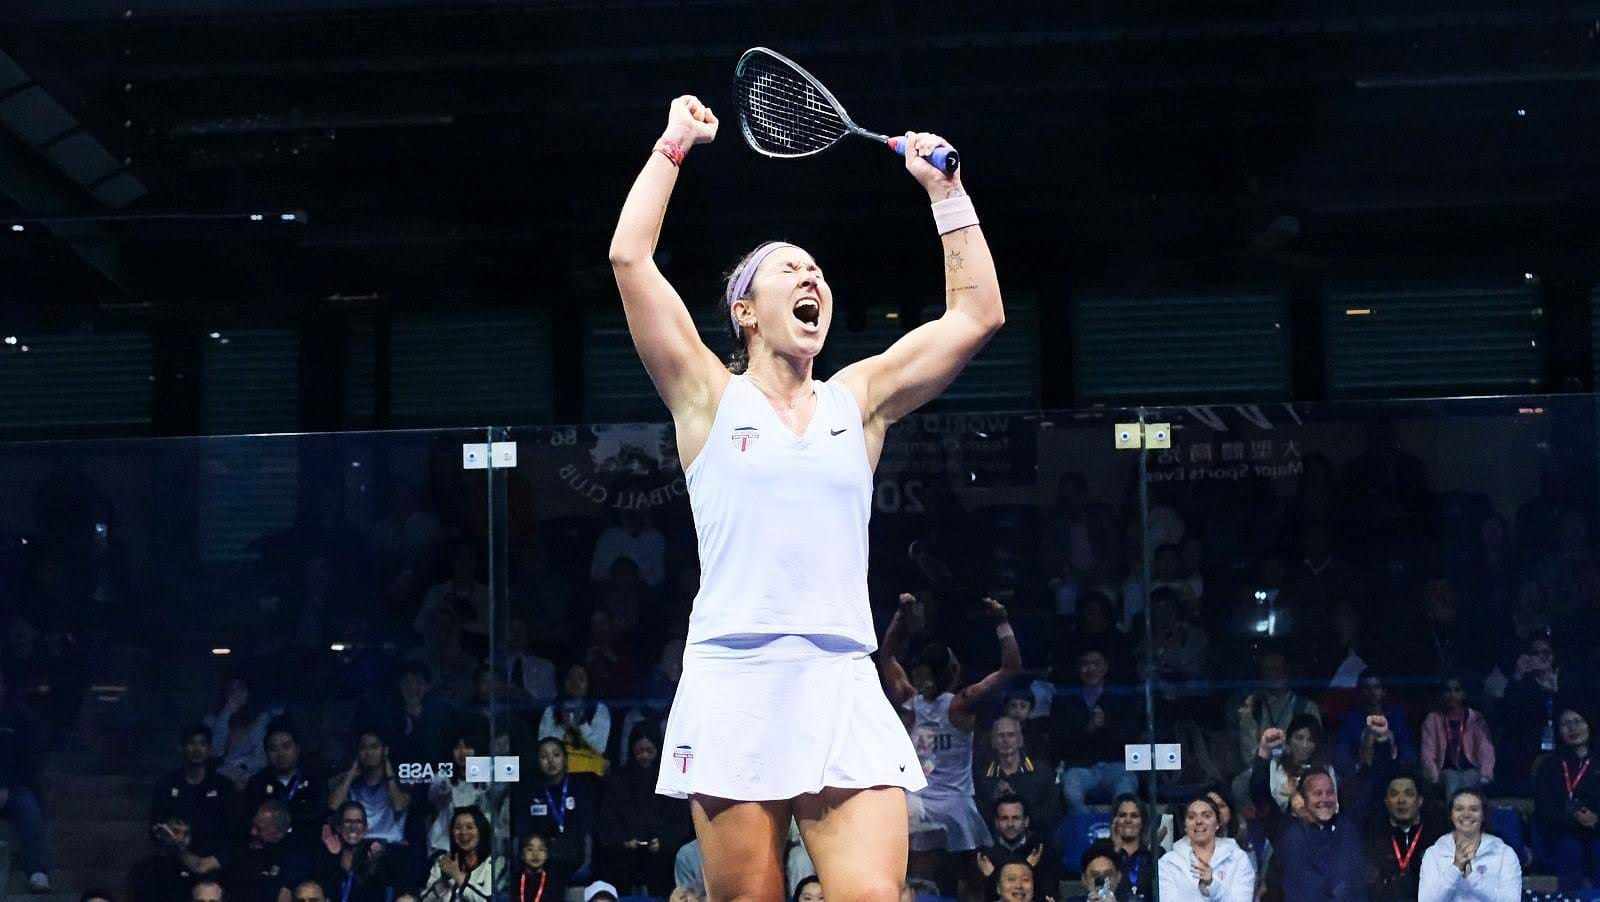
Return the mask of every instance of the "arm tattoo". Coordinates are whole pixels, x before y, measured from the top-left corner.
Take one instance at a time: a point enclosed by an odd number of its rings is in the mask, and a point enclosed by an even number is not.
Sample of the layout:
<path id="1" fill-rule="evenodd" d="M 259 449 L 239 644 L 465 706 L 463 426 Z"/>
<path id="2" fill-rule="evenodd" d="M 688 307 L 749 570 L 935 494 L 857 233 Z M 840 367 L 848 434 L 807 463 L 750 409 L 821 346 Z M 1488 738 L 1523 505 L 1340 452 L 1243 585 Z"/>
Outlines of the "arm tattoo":
<path id="1" fill-rule="evenodd" d="M 962 251 L 957 248 L 951 248 L 946 253 L 946 273 L 953 274 L 964 270 L 965 261 L 962 257 Z"/>

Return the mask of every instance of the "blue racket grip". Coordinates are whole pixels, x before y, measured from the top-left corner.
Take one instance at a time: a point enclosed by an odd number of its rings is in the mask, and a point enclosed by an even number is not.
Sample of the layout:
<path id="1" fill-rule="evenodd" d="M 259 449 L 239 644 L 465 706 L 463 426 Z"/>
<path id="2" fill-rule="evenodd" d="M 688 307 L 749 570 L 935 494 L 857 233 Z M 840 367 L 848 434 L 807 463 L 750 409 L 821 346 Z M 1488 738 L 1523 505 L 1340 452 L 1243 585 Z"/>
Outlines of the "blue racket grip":
<path id="1" fill-rule="evenodd" d="M 952 147 L 945 145 L 937 148 L 925 159 L 936 168 L 940 169 L 946 176 L 953 176 L 958 168 L 960 162 L 958 152 Z M 896 153 L 904 156 L 906 149 L 906 145 L 902 137 L 894 137 L 889 139 L 888 144 Z"/>

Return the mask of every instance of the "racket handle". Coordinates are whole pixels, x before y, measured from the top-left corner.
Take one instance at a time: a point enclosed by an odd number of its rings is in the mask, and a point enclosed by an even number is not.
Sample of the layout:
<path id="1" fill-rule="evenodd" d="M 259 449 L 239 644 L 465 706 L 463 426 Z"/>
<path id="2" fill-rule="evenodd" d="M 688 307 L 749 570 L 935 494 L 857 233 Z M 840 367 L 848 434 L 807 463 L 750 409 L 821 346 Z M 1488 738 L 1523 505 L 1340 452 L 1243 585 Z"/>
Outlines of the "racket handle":
<path id="1" fill-rule="evenodd" d="M 935 149 L 930 155 L 925 158 L 930 164 L 939 169 L 947 176 L 953 176 L 959 166 L 959 155 L 955 148 L 944 145 Z M 888 141 L 888 146 L 898 154 L 904 156 L 906 149 L 904 139 L 900 137 L 891 137 Z"/>

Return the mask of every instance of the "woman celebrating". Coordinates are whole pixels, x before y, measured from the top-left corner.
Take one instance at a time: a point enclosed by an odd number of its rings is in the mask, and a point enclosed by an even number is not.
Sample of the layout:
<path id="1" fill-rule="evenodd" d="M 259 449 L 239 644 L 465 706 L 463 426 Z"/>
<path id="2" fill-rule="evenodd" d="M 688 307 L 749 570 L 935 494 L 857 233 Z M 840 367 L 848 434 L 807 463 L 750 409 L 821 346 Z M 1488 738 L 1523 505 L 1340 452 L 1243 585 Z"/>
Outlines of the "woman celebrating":
<path id="1" fill-rule="evenodd" d="M 1600 879 L 1600 776 L 1595 772 L 1589 721 L 1582 713 L 1570 707 L 1558 709 L 1557 724 L 1561 750 L 1545 759 L 1535 777 L 1535 814 L 1541 825 L 1547 856 L 1554 865 L 1563 893 L 1593 888 Z"/>
<path id="2" fill-rule="evenodd" d="M 1159 861 L 1159 897 L 1166 902 L 1252 902 L 1255 888 L 1255 870 L 1249 858 L 1234 840 L 1219 836 L 1220 811 L 1207 796 L 1199 796 L 1186 805 L 1184 819 L 1185 835 Z"/>
<path id="3" fill-rule="evenodd" d="M 736 345 L 729 366 L 702 344 L 688 309 L 652 260 L 667 204 L 688 150 L 714 139 L 719 121 L 696 97 L 672 102 L 667 127 L 627 197 L 609 255 L 635 347 L 672 417 L 696 526 L 703 582 L 693 605 L 682 676 L 667 728 L 659 792 L 690 799 L 711 899 L 783 897 L 782 858 L 790 816 L 795 817 L 827 892 L 846 899 L 897 900 L 907 861 L 906 791 L 926 782 L 911 744 L 880 686 L 869 656 L 875 646 L 866 579 L 873 472 L 889 426 L 940 394 L 1005 321 L 995 267 L 958 173 L 948 177 L 922 158 L 945 142 L 932 134 L 907 134 L 906 170 L 929 193 L 944 249 L 947 307 L 943 316 L 908 333 L 882 354 L 854 363 L 824 383 L 812 377 L 834 313 L 834 291 L 811 254 L 785 242 L 765 242 L 743 258 L 728 279 L 719 315 L 727 318 Z"/>
<path id="4" fill-rule="evenodd" d="M 1444 835 L 1424 853 L 1420 877 L 1418 902 L 1444 902 L 1448 900 L 1471 900 L 1475 902 L 1518 902 L 1522 897 L 1522 869 L 1517 854 L 1498 838 L 1483 831 L 1487 800 L 1477 788 L 1457 790 L 1450 804 L 1450 815 L 1453 831 Z"/>
<path id="5" fill-rule="evenodd" d="M 504 891 L 508 882 L 504 859 L 492 854 L 492 830 L 485 814 L 475 806 L 455 810 L 451 822 L 451 850 L 434 861 L 426 882 L 421 902 L 488 902 L 497 892 Z"/>
<path id="6" fill-rule="evenodd" d="M 1117 857 L 1122 885 L 1127 887 L 1128 895 L 1147 898 L 1151 896 L 1150 885 L 1154 875 L 1153 854 L 1147 843 L 1148 835 L 1144 805 L 1132 794 L 1123 794 L 1114 799 L 1110 838 Z M 1226 826 L 1219 807 L 1219 835 L 1223 835 Z"/>

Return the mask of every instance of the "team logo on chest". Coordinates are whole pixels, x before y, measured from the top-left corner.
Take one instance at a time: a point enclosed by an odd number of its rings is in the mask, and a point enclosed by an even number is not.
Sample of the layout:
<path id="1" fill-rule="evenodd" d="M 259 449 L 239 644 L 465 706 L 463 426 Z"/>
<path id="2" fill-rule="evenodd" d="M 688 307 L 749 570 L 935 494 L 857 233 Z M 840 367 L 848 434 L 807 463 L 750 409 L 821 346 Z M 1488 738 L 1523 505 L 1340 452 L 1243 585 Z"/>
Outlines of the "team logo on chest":
<path id="1" fill-rule="evenodd" d="M 741 426 L 734 429 L 731 435 L 732 443 L 741 453 L 745 452 L 755 445 L 760 436 L 759 428 L 751 426 Z"/>

